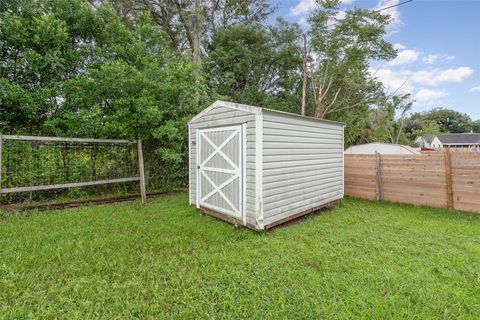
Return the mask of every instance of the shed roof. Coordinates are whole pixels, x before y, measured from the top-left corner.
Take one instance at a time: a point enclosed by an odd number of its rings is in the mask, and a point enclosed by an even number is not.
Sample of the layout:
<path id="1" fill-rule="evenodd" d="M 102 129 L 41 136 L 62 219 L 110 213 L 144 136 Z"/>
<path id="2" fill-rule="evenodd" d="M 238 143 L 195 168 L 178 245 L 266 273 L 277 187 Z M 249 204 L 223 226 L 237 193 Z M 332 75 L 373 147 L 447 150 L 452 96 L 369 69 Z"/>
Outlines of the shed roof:
<path id="1" fill-rule="evenodd" d="M 447 134 L 439 135 L 438 138 L 443 144 L 462 144 L 466 145 L 475 144 L 480 144 L 480 133 L 454 133 L 450 134 Z"/>
<path id="2" fill-rule="evenodd" d="M 193 123 L 214 108 L 219 107 L 225 107 L 244 111 L 256 114 L 260 114 L 263 112 L 269 112 L 287 116 L 291 116 L 299 118 L 312 120 L 320 122 L 335 124 L 340 125 L 344 125 L 344 123 L 339 122 L 335 121 L 315 118 L 314 117 L 304 116 L 297 114 L 282 111 L 254 106 L 249 105 L 230 102 L 218 100 L 212 104 L 208 107 L 193 117 L 188 123 L 189 124 Z"/>

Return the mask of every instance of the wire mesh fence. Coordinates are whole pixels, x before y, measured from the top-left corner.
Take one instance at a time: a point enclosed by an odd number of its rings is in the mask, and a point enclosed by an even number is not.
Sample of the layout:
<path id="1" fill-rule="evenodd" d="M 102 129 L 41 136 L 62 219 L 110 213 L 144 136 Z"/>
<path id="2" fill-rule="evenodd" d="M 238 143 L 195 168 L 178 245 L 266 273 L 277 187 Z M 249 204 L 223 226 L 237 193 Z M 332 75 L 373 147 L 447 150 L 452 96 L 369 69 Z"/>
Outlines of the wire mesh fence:
<path id="1" fill-rule="evenodd" d="M 27 192 L 27 198 L 31 199 L 34 191 L 37 198 L 43 197 L 48 198 L 53 195 L 64 194 L 66 188 L 75 188 L 120 183 L 125 184 L 120 188 L 128 189 L 127 183 L 136 182 L 144 183 L 143 174 L 143 166 L 141 154 L 141 141 L 93 139 L 59 138 L 0 135 L 0 192 L 3 202 L 12 202 L 24 199 Z"/>

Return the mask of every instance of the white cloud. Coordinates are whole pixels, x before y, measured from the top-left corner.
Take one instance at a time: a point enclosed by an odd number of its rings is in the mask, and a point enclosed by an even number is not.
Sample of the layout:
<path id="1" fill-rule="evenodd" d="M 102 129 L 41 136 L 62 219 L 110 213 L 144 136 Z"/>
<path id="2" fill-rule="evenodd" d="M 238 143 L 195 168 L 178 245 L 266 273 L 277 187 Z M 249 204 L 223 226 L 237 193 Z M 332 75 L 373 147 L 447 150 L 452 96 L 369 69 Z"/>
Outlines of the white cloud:
<path id="1" fill-rule="evenodd" d="M 453 55 L 446 55 L 444 58 L 446 62 L 450 62 L 455 59 L 455 56 Z"/>
<path id="2" fill-rule="evenodd" d="M 460 68 L 452 69 L 415 70 L 409 70 L 405 69 L 401 70 L 396 70 L 389 68 L 382 68 L 378 70 L 370 69 L 370 73 L 380 81 L 382 82 L 385 87 L 387 93 L 391 94 L 391 93 L 395 92 L 399 94 L 414 93 L 418 86 L 427 86 L 434 87 L 444 83 L 451 83 L 463 81 L 473 73 L 472 69 L 468 67 L 458 67 Z M 419 96 L 419 101 L 423 99 L 423 98 L 432 93 L 424 90 L 430 90 L 422 88 L 418 94 L 422 92 Z M 469 90 L 473 92 L 480 92 L 480 85 Z"/>
<path id="3" fill-rule="evenodd" d="M 297 22 L 300 27 L 304 28 L 308 28 L 308 26 L 309 26 L 306 18 L 304 17 L 301 18 L 297 21 L 299 22 Z"/>
<path id="4" fill-rule="evenodd" d="M 430 101 L 439 99 L 444 97 L 448 95 L 448 91 L 443 90 L 422 89 L 418 91 L 414 97 L 414 100 L 418 102 L 428 102 Z"/>
<path id="5" fill-rule="evenodd" d="M 399 52 L 396 58 L 388 63 L 388 65 L 395 66 L 409 64 L 418 60 L 420 54 L 421 53 L 415 50 L 407 49 Z"/>
<path id="6" fill-rule="evenodd" d="M 378 6 L 374 9 L 382 9 L 391 6 L 396 6 L 391 8 L 382 11 L 383 14 L 389 14 L 392 18 L 394 20 L 398 20 L 400 16 L 399 14 L 398 7 L 397 5 L 399 4 L 400 0 L 380 0 L 377 5 Z"/>
<path id="7" fill-rule="evenodd" d="M 476 86 L 469 89 L 471 90 L 468 91 L 473 92 L 480 92 L 480 85 Z"/>
<path id="8" fill-rule="evenodd" d="M 397 72 L 392 70 L 388 68 L 382 68 L 377 70 L 370 69 L 370 73 L 375 77 L 381 82 L 382 82 L 386 89 L 387 93 L 397 92 L 401 94 L 410 93 L 414 90 L 414 84 L 409 80 L 409 76 L 403 72 Z"/>
<path id="9" fill-rule="evenodd" d="M 295 6 L 290 8 L 290 15 L 296 16 L 304 14 L 314 10 L 317 6 L 317 4 L 315 0 L 300 0 L 300 2 Z M 350 4 L 355 0 L 342 0 L 342 3 L 346 4 Z"/>
<path id="10" fill-rule="evenodd" d="M 300 2 L 294 7 L 290 8 L 290 14 L 294 16 L 300 15 L 308 12 L 311 11 L 316 8 L 317 4 L 315 1 L 316 0 L 300 0 Z"/>
<path id="11" fill-rule="evenodd" d="M 422 61 L 427 64 L 433 64 L 437 61 L 440 56 L 441 55 L 435 54 L 430 54 L 424 57 L 423 57 Z"/>
<path id="12" fill-rule="evenodd" d="M 450 82 L 461 82 L 470 76 L 473 72 L 472 68 L 466 67 L 459 67 L 455 69 L 443 69 L 423 70 L 417 71 L 412 73 L 412 80 L 422 85 L 435 86 L 441 83 Z"/>
<path id="13" fill-rule="evenodd" d="M 346 16 L 346 11 L 342 10 L 339 10 L 335 16 L 335 19 L 338 20 L 343 20 Z"/>
<path id="14" fill-rule="evenodd" d="M 429 64 L 433 64 L 438 61 L 450 62 L 456 57 L 451 55 L 435 54 L 428 54 L 428 55 L 423 57 L 422 60 L 424 63 Z"/>
<path id="15" fill-rule="evenodd" d="M 405 46 L 399 43 L 395 43 L 394 45 L 393 43 L 393 48 L 397 50 L 402 50 L 406 48 Z"/>
<path id="16" fill-rule="evenodd" d="M 408 81 L 411 85 L 418 84 L 424 86 L 436 86 L 442 83 L 456 83 L 464 81 L 467 78 L 474 72 L 470 67 L 460 67 L 455 69 L 444 69 L 422 70 L 417 70 L 417 71 L 402 69 L 404 70 L 395 70 L 388 68 L 383 68 L 377 71 L 375 75 L 379 80 L 383 82 L 386 87 L 395 90 L 395 85 Z M 376 71 L 371 71 L 372 73 Z"/>
<path id="17" fill-rule="evenodd" d="M 392 6 L 396 6 L 385 10 L 382 10 L 381 14 L 387 14 L 391 16 L 392 20 L 391 24 L 387 26 L 387 37 L 392 35 L 398 32 L 402 24 L 400 17 L 400 13 L 397 6 L 400 2 L 400 0 L 380 0 L 377 5 L 374 9 L 376 10 L 381 9 Z"/>

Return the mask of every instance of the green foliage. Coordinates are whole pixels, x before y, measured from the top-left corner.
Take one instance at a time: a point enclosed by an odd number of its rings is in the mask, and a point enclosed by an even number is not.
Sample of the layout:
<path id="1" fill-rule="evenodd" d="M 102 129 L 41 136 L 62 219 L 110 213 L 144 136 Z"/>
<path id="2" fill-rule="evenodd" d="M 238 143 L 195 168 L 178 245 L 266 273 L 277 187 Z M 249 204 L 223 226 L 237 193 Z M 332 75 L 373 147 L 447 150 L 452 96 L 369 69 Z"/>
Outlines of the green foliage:
<path id="1" fill-rule="evenodd" d="M 147 14 L 151 17 L 155 24 L 165 32 L 170 49 L 182 51 L 189 50 L 193 50 L 193 41 L 195 30 L 193 21 L 196 12 L 200 26 L 200 37 L 204 39 L 210 39 L 218 31 L 239 24 L 244 24 L 251 25 L 265 22 L 276 8 L 269 0 L 213 1 L 198 1 L 198 9 L 195 5 L 195 1 L 173 0 L 166 1 L 148 0 L 109 0 L 112 5 L 125 23 L 130 26 L 135 24 L 138 15 Z M 87 0 L 93 4 L 106 3 L 108 0 Z"/>
<path id="2" fill-rule="evenodd" d="M 472 122 L 471 118 L 467 115 L 450 109 L 437 108 L 430 111 L 412 114 L 406 122 L 406 130 L 412 138 L 426 134 L 451 133 L 464 133 L 469 132 L 475 128 L 475 122 Z"/>
<path id="3" fill-rule="evenodd" d="M 0 319 L 43 318 L 89 319 L 93 318 L 122 319 L 138 318 L 171 319 L 427 319 L 477 319 L 480 312 L 478 267 L 480 263 L 480 218 L 479 214 L 345 198 L 342 206 L 269 233 L 259 233 L 233 226 L 203 214 L 188 205 L 187 196 L 183 194 L 154 199 L 146 207 L 136 203 L 101 206 L 34 214 L 28 217 L 10 217 L 0 223 Z"/>
<path id="4" fill-rule="evenodd" d="M 299 26 L 280 19 L 274 24 L 266 23 L 275 6 L 267 0 L 200 2 L 197 9 L 193 1 L 173 1 L 167 2 L 123 0 L 13 0 L 0 2 L 0 122 L 2 133 L 109 138 L 142 139 L 144 143 L 146 166 L 153 187 L 178 186 L 187 182 L 187 120 L 217 98 L 299 113 L 302 93 L 303 34 Z M 463 132 L 472 128 L 479 131 L 480 125 L 469 124 L 465 116 L 441 112 L 420 120 L 405 119 L 408 111 L 402 97 L 388 97 L 369 67 L 372 62 L 391 59 L 397 53 L 385 39 L 390 17 L 370 10 L 358 9 L 347 10 L 344 17 L 339 18 L 341 0 L 322 0 L 310 18 L 308 53 L 309 71 L 307 90 L 307 115 L 346 122 L 345 145 L 371 141 L 408 142 L 407 138 L 425 132 Z M 201 64 L 194 63 L 191 56 L 193 37 L 201 33 Z M 198 18 L 199 30 L 193 27 L 193 17 Z"/>
<path id="5" fill-rule="evenodd" d="M 453 110 L 447 109 L 438 108 L 430 111 L 425 114 L 427 120 L 435 121 L 439 126 L 442 132 L 458 133 L 469 132 L 471 129 L 471 120 L 469 116 Z"/>
<path id="6" fill-rule="evenodd" d="M 143 139 L 145 148 L 151 152 L 146 153 L 147 170 L 152 171 L 152 177 L 167 177 L 176 181 L 186 181 L 186 161 L 186 120 L 199 111 L 199 106 L 206 105 L 206 89 L 200 67 L 193 63 L 188 53 L 171 52 L 162 30 L 151 21 L 146 14 L 138 16 L 134 25 L 127 27 L 108 4 L 93 8 L 81 0 L 38 0 L 33 2 L 17 1 L 0 9 L 0 54 L 3 62 L 0 66 L 0 113 L 3 133 L 19 133 L 63 136 Z"/>
<path id="7" fill-rule="evenodd" d="M 368 126 L 363 131 L 362 135 L 366 142 L 377 141 L 398 144 L 411 144 L 411 142 L 405 134 L 405 124 L 413 103 L 410 94 L 405 94 L 400 96 L 393 96 L 389 99 L 385 100 L 384 104 L 378 106 L 376 109 L 369 112 L 368 119 Z"/>
<path id="8" fill-rule="evenodd" d="M 480 133 L 480 120 L 475 120 L 477 121 L 472 122 L 472 128 L 473 132 L 478 133 Z"/>
<path id="9" fill-rule="evenodd" d="M 345 139 L 347 144 L 359 142 L 364 138 L 361 130 L 368 121 L 368 116 L 374 107 L 385 103 L 386 98 L 381 83 L 370 74 L 369 67 L 371 62 L 377 60 L 388 60 L 395 57 L 396 53 L 391 44 L 385 40 L 386 33 L 385 29 L 391 20 L 390 16 L 369 10 L 361 9 L 346 10 L 344 18 L 338 19 L 340 0 L 329 0 L 327 1 L 319 1 L 320 6 L 309 19 L 310 25 L 311 47 L 316 56 L 311 84 L 312 89 L 309 93 L 309 103 L 308 110 L 317 117 L 338 120 L 346 123 Z"/>
<path id="10" fill-rule="evenodd" d="M 262 106 L 298 113 L 298 89 L 301 85 L 301 76 L 302 50 L 299 42 L 301 35 L 299 27 L 280 19 L 275 26 L 265 27 L 259 24 L 251 25 L 240 24 L 221 30 L 214 35 L 212 41 L 207 45 L 208 55 L 204 63 L 209 85 L 215 92 L 236 102 Z"/>

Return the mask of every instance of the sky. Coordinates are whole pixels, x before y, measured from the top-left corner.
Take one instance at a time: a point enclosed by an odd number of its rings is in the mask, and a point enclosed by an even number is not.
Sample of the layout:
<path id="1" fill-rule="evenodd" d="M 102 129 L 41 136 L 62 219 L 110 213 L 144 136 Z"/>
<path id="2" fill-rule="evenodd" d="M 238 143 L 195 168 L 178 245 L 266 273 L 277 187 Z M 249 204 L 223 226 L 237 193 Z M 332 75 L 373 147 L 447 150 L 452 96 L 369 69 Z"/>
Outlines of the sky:
<path id="1" fill-rule="evenodd" d="M 415 101 L 411 112 L 425 111 L 438 107 L 448 108 L 468 114 L 473 120 L 480 119 L 480 0 L 413 0 L 412 2 L 384 11 L 393 17 L 393 23 L 388 27 L 386 40 L 393 44 L 398 51 L 398 57 L 391 61 L 373 62 L 371 66 L 373 72 L 385 86 L 387 93 L 411 93 Z M 276 0 L 277 9 L 276 14 L 291 22 L 297 22 L 303 29 L 308 30 L 307 18 L 316 7 L 315 0 L 296 0 L 280 1 Z M 383 8 L 406 0 L 344 0 L 340 9 L 363 8 Z"/>

